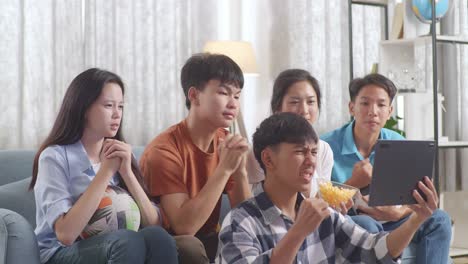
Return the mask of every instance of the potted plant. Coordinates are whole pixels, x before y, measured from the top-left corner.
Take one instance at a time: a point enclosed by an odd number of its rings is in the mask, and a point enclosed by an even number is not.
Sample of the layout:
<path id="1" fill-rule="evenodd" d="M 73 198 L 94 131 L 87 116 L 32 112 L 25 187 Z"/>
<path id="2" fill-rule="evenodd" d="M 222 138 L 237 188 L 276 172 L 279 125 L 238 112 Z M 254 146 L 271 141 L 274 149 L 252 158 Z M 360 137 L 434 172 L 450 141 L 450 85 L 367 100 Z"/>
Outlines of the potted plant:
<path id="1" fill-rule="evenodd" d="M 404 119 L 398 116 L 391 116 L 390 119 L 389 118 L 384 126 L 384 128 L 386 128 L 392 130 L 396 132 L 404 137 L 405 137 L 405 133 L 404 131 L 399 129 L 398 126 L 398 120 L 400 120 Z"/>

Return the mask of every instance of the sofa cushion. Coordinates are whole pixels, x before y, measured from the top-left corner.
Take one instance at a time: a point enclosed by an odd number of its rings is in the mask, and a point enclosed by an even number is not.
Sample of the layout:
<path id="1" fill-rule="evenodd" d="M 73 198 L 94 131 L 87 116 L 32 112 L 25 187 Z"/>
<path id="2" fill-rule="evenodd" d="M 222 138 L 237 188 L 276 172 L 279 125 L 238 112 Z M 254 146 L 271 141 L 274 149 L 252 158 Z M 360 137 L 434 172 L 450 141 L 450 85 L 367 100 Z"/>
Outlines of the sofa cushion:
<path id="1" fill-rule="evenodd" d="M 0 186 L 0 208 L 4 208 L 16 212 L 24 217 L 30 224 L 34 229 L 36 225 L 35 217 L 36 211 L 35 204 L 34 191 L 28 191 L 28 187 L 31 180 L 31 177 L 15 182 Z"/>
<path id="2" fill-rule="evenodd" d="M 0 186 L 6 184 L 21 180 L 32 176 L 32 168 L 34 157 L 37 151 L 33 150 L 0 150 Z"/>

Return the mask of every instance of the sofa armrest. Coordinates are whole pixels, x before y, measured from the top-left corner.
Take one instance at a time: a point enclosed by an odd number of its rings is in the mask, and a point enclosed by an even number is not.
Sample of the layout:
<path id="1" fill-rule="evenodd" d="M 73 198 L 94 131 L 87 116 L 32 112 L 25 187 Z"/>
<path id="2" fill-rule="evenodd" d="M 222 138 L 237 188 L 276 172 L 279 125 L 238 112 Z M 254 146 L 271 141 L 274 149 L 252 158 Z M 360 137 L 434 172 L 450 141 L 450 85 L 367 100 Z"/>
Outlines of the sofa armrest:
<path id="1" fill-rule="evenodd" d="M 0 208 L 8 209 L 17 213 L 24 217 L 30 224 L 34 229 L 36 225 L 35 216 L 36 212 L 35 203 L 34 192 L 28 190 L 28 186 L 31 178 L 26 178 L 26 179 L 0 186 Z"/>

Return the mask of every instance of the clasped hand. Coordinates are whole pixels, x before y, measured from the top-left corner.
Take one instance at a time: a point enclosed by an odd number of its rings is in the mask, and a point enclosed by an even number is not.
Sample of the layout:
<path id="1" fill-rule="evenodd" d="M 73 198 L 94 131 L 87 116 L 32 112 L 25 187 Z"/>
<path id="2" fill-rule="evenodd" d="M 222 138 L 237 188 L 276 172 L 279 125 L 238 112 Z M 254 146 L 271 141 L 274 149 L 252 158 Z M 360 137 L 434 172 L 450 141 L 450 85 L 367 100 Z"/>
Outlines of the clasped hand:
<path id="1" fill-rule="evenodd" d="M 104 168 L 108 168 L 114 173 L 119 172 L 122 176 L 128 174 L 131 170 L 131 166 L 132 154 L 131 145 L 121 141 L 114 139 L 104 139 L 103 145 L 100 156 L 101 161 Z"/>
<path id="2" fill-rule="evenodd" d="M 227 172 L 231 175 L 236 174 L 246 174 L 246 170 L 245 166 L 246 162 L 246 154 L 249 148 L 247 141 L 239 135 L 228 135 L 224 140 L 220 140 L 219 149 L 220 160 L 219 165 Z"/>

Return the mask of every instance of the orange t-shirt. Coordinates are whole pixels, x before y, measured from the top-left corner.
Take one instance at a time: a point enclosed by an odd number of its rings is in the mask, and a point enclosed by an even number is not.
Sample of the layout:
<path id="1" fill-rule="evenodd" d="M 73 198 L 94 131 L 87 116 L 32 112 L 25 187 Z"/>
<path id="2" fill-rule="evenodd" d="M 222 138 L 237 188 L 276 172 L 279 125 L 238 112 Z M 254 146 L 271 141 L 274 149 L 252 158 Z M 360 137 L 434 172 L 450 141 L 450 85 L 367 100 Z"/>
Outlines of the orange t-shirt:
<path id="1" fill-rule="evenodd" d="M 152 198 L 158 200 L 160 196 L 175 193 L 187 193 L 190 199 L 196 196 L 212 175 L 219 162 L 218 149 L 218 143 L 220 138 L 224 138 L 228 132 L 224 129 L 218 129 L 213 140 L 213 153 L 207 153 L 198 148 L 192 141 L 187 128 L 185 120 L 171 127 L 161 134 L 156 137 L 145 149 L 140 160 L 140 167 Z M 198 233 L 205 234 L 217 231 L 220 212 L 221 199 L 219 199 L 215 208 L 207 220 Z M 170 224 L 164 220 L 164 227 L 171 231 Z M 232 183 L 228 182 L 227 186 L 231 186 Z M 163 218 L 167 220 L 167 216 Z"/>

